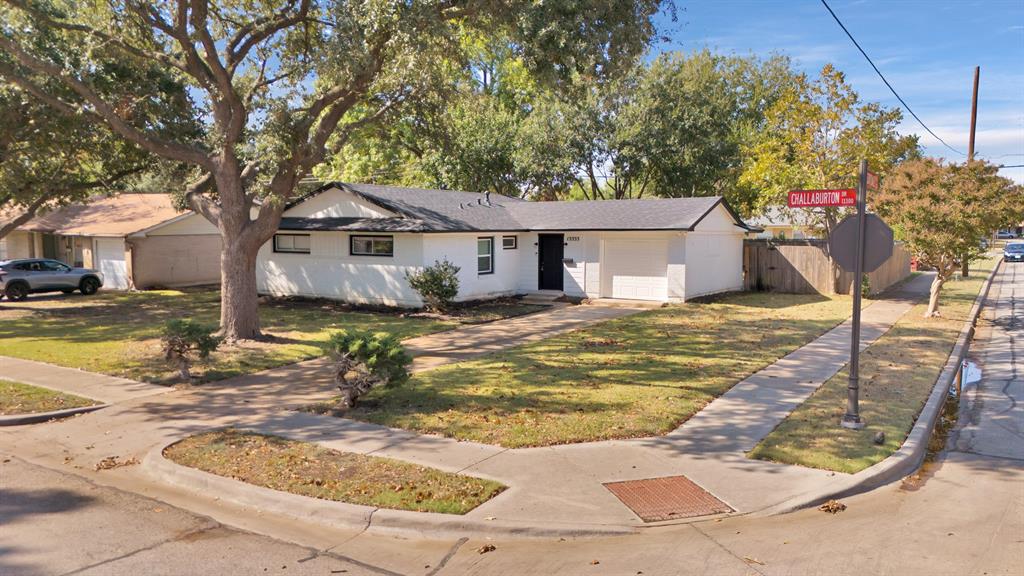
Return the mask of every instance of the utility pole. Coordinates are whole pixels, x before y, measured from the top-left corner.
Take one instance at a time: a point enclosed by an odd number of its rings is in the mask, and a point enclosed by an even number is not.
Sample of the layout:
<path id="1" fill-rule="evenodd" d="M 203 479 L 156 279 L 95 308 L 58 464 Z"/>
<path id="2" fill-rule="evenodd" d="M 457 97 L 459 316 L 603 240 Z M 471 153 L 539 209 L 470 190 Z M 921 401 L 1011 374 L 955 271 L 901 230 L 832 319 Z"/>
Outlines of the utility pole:
<path id="1" fill-rule="evenodd" d="M 980 66 L 976 66 L 974 72 L 972 102 L 968 154 L 967 158 L 968 162 L 972 162 L 974 158 L 975 146 L 976 123 L 977 117 L 977 104 L 979 84 Z"/>
<path id="2" fill-rule="evenodd" d="M 974 72 L 972 100 L 969 140 L 967 159 L 969 165 L 974 159 L 977 110 L 977 106 L 980 70 L 980 66 L 976 66 Z M 964 279 L 969 276 L 969 263 L 965 254 L 962 260 L 961 274 Z"/>
<path id="3" fill-rule="evenodd" d="M 861 323 L 862 286 L 864 263 L 866 197 L 868 182 L 868 167 L 867 160 L 861 160 L 858 181 L 856 206 L 857 230 L 857 239 L 854 275 L 850 290 L 853 300 L 850 359 L 848 370 L 848 382 L 847 409 L 840 423 L 841 427 L 850 429 L 859 430 L 865 427 L 859 411 L 859 363 Z"/>

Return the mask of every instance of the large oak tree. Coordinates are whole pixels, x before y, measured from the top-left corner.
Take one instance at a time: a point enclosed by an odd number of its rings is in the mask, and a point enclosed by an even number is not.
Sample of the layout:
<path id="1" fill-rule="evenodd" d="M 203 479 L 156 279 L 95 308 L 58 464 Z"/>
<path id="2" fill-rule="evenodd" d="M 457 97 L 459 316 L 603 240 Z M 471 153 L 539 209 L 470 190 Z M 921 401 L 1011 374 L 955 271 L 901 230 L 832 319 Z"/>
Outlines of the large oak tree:
<path id="1" fill-rule="evenodd" d="M 83 115 L 157 157 L 190 165 L 195 173 L 184 194 L 188 205 L 218 226 L 222 239 L 221 328 L 229 340 L 259 337 L 255 265 L 258 249 L 274 235 L 287 202 L 295 198 L 299 181 L 361 128 L 381 120 L 389 111 L 433 91 L 445 67 L 467 65 L 461 51 L 465 35 L 496 35 L 506 38 L 529 73 L 544 82 L 560 82 L 576 74 L 608 76 L 637 58 L 653 33 L 652 19 L 660 0 L 556 0 L 540 3 L 530 0 L 289 0 L 284 2 L 179 0 L 155 3 L 138 1 L 4 0 L 0 12 L 0 77 L 61 113 Z M 142 89 L 131 99 L 111 101 L 97 89 L 91 56 L 96 50 L 115 51 L 126 65 L 172 71 L 188 88 L 203 135 L 168 137 L 131 117 L 136 103 L 152 96 Z M 38 45 L 34 38 L 54 34 L 74 49 L 72 53 Z M 64 87 L 60 92 L 49 88 L 54 79 Z"/>

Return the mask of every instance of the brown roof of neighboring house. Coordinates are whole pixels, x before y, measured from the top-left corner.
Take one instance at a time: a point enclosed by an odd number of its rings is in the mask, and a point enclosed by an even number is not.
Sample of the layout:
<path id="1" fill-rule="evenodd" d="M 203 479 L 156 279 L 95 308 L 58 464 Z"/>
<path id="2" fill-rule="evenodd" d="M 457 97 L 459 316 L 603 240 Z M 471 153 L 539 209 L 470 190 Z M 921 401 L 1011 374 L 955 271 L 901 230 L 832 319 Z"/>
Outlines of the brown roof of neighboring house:
<path id="1" fill-rule="evenodd" d="M 95 198 L 86 203 L 66 206 L 36 217 L 18 228 L 22 230 L 67 235 L 108 236 L 125 236 L 148 229 L 186 214 L 174 208 L 169 194 L 148 194 L 124 193 L 114 196 Z"/>

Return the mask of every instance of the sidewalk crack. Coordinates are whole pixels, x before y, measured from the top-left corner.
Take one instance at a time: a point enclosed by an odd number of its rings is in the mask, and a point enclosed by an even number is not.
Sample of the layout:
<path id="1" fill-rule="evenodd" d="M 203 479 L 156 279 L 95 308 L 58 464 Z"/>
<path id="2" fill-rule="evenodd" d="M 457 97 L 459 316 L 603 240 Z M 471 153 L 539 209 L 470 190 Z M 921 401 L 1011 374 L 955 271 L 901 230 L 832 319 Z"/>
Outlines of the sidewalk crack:
<path id="1" fill-rule="evenodd" d="M 460 474 L 466 470 L 473 467 L 477 466 L 483 463 L 504 453 L 509 451 L 509 448 L 503 448 L 502 450 L 479 460 L 468 465 L 460 469 L 455 472 L 456 474 Z"/>
<path id="2" fill-rule="evenodd" d="M 215 522 L 214 525 L 192 530 L 186 532 L 137 549 L 127 553 L 63 573 L 63 576 L 69 576 L 81 573 L 134 556 L 138 554 L 156 549 L 166 544 L 170 543 L 201 534 L 215 529 L 224 528 L 222 524 Z"/>
<path id="3" fill-rule="evenodd" d="M 468 537 L 462 537 L 454 543 L 454 544 L 445 555 L 425 576 L 433 576 L 443 569 L 451 559 L 458 551 L 469 539 Z"/>
<path id="4" fill-rule="evenodd" d="M 747 568 L 763 576 L 765 573 L 760 570 L 752 563 L 741 557 L 709 535 L 699 528 L 695 522 L 688 525 L 723 551 L 734 558 Z"/>

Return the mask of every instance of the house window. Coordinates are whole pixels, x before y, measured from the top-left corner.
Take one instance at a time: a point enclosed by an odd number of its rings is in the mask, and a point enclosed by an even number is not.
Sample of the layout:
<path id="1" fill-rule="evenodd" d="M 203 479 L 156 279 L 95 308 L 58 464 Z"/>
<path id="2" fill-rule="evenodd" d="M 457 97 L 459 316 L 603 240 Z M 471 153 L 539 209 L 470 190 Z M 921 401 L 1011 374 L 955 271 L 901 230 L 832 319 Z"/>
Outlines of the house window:
<path id="1" fill-rule="evenodd" d="M 350 238 L 350 254 L 353 255 L 390 257 L 394 255 L 394 240 L 393 236 L 376 236 L 352 235 Z"/>
<path id="2" fill-rule="evenodd" d="M 290 234 L 276 234 L 273 239 L 274 243 L 274 252 L 281 253 L 293 253 L 310 254 L 310 235 Z"/>
<path id="3" fill-rule="evenodd" d="M 517 236 L 503 236 L 502 241 L 503 249 L 508 250 L 517 249 Z"/>
<path id="4" fill-rule="evenodd" d="M 477 257 L 478 263 L 478 274 L 490 274 L 494 272 L 493 253 L 493 237 L 479 237 L 477 243 L 478 253 Z"/>

